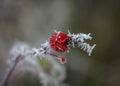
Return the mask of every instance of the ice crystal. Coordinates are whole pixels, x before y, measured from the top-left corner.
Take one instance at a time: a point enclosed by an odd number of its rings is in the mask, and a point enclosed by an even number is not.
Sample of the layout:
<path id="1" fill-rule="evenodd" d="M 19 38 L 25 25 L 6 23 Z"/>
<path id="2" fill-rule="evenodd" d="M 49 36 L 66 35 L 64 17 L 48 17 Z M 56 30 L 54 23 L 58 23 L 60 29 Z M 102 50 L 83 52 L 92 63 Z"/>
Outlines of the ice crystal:
<path id="1" fill-rule="evenodd" d="M 75 33 L 71 34 L 68 30 L 68 35 L 70 38 L 71 42 L 69 46 L 73 46 L 73 47 L 77 46 L 78 47 L 82 47 L 80 48 L 84 50 L 82 51 L 86 51 L 90 57 L 92 51 L 96 45 L 95 43 L 93 46 L 90 46 L 90 44 L 86 43 L 85 40 L 90 40 L 93 38 L 89 35 L 91 35 L 91 33 L 87 34 L 82 33 L 74 34 Z"/>

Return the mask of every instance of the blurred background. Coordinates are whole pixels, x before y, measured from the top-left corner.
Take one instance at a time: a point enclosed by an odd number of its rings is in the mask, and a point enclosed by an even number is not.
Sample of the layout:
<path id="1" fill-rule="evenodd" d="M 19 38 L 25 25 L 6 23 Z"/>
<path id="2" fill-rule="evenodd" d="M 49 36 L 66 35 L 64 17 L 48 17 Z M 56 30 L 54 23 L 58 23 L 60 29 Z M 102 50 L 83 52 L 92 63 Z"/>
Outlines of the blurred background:
<path id="1" fill-rule="evenodd" d="M 90 57 L 84 52 L 79 48 L 71 48 L 70 53 L 66 53 L 65 56 L 67 58 L 67 62 L 64 66 L 66 69 L 66 78 L 62 81 L 65 82 L 69 86 L 120 86 L 120 30 L 120 0 L 0 0 L 0 84 L 3 79 L 9 67 L 6 62 L 9 57 L 9 52 L 14 42 L 18 40 L 27 43 L 32 47 L 40 47 L 40 44 L 45 42 L 48 38 L 53 32 L 54 29 L 58 31 L 63 31 L 67 33 L 68 29 L 72 33 L 77 33 L 81 32 L 86 33 L 90 33 L 93 38 L 89 43 L 92 45 L 95 43 L 97 45 L 93 51 L 92 55 Z M 17 84 L 13 86 L 42 86 L 39 81 L 37 76 L 26 73 L 23 77 L 19 80 L 19 85 Z M 12 82 L 18 82 L 13 79 Z M 51 85 L 45 85 L 48 86 L 53 86 Z M 25 84 L 28 83 L 30 84 Z"/>

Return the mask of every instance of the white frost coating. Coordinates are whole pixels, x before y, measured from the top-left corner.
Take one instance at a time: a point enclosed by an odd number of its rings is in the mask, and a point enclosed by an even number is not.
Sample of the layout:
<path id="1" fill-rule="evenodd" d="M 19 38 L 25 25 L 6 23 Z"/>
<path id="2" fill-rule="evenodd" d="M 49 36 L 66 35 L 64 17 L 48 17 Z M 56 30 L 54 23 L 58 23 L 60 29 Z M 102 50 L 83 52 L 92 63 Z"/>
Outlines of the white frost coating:
<path id="1" fill-rule="evenodd" d="M 59 52 L 53 50 L 50 46 L 49 41 L 44 42 L 46 43 L 41 44 L 41 46 L 40 48 L 36 48 L 30 49 L 28 45 L 22 42 L 16 42 L 11 50 L 12 51 L 10 53 L 11 57 L 8 61 L 9 64 L 14 64 L 16 60 L 17 57 L 18 59 L 19 55 L 22 60 L 18 60 L 22 62 L 19 62 L 18 69 L 20 69 L 19 65 L 23 65 L 23 70 L 28 70 L 33 71 L 33 72 L 38 74 L 39 77 L 42 84 L 42 86 L 48 86 L 48 84 L 52 82 L 53 85 L 51 86 L 60 86 L 61 82 L 65 79 L 66 75 L 66 73 L 65 68 L 60 65 L 66 63 L 66 58 L 65 61 L 62 61 L 62 58 L 64 57 L 61 57 Z M 67 52 L 69 52 L 70 46 L 76 47 L 75 46 L 81 47 L 82 50 L 87 52 L 90 57 L 92 51 L 96 45 L 97 44 L 92 45 L 92 46 L 84 41 L 87 40 L 91 40 L 92 38 L 90 33 L 88 34 L 81 33 L 77 34 L 71 34 L 68 30 L 68 39 L 67 39 L 63 41 L 58 41 L 58 43 L 57 45 L 54 41 L 54 44 L 60 49 L 58 50 L 63 50 L 63 48 L 59 47 L 59 44 L 61 44 L 61 42 L 65 42 L 68 48 L 66 51 Z M 44 72 L 46 71 L 44 67 L 44 65 L 42 69 L 42 65 L 37 62 L 38 59 L 35 57 L 41 58 L 41 59 L 45 57 L 46 57 L 51 66 L 48 66 L 49 68 L 48 67 L 49 71 L 49 75 L 48 72 Z M 59 33 L 60 35 L 60 31 L 55 31 L 57 34 L 58 38 L 60 38 Z M 56 60 L 56 59 L 60 61 L 61 64 L 59 64 Z M 27 65 L 26 62 L 27 62 L 32 65 Z M 56 41 L 58 40 L 57 38 Z M 33 65 L 32 67 L 30 66 Z M 58 75 L 59 73 L 59 77 Z"/>
<path id="2" fill-rule="evenodd" d="M 92 51 L 96 45 L 95 43 L 93 46 L 88 45 L 90 44 L 85 43 L 81 43 L 80 46 L 82 47 L 80 48 L 84 50 L 82 51 L 87 51 L 88 55 L 90 56 L 92 52 Z"/>
<path id="3" fill-rule="evenodd" d="M 43 47 L 48 47 L 49 46 L 49 42 L 47 41 L 44 43 L 40 45 Z"/>
<path id="4" fill-rule="evenodd" d="M 54 32 L 57 33 L 57 32 L 54 28 Z"/>
<path id="5" fill-rule="evenodd" d="M 34 48 L 32 49 L 34 53 L 35 58 L 37 56 L 41 56 L 42 52 L 39 52 L 39 49 Z"/>
<path id="6" fill-rule="evenodd" d="M 34 57 L 38 56 L 42 56 L 41 57 L 42 60 L 42 57 L 51 56 L 56 58 L 60 58 L 61 56 L 58 55 L 61 54 L 53 50 L 50 46 L 49 41 L 44 42 L 46 43 L 41 44 L 41 48 L 34 48 L 31 50 L 27 44 L 21 42 L 15 43 L 13 48 L 11 50 L 10 54 L 12 57 L 11 59 L 13 60 L 20 55 L 23 57 L 26 57 L 30 55 Z M 84 41 L 86 40 L 90 40 L 93 38 L 89 35 L 92 33 L 86 34 L 82 33 L 76 34 L 73 33 L 72 35 L 68 30 L 68 37 L 70 37 L 70 40 L 68 40 L 68 44 L 67 47 L 68 45 L 68 50 L 65 52 L 69 52 L 70 46 L 76 47 L 75 46 L 81 47 L 82 50 L 87 52 L 89 56 L 91 55 L 92 51 L 96 45 L 97 44 L 92 45 L 92 46 Z M 61 31 L 54 31 L 58 34 L 56 35 L 59 35 Z M 55 46 L 58 46 L 59 50 L 63 50 L 61 47 L 60 48 L 58 44 Z M 60 38 L 60 37 L 61 36 L 57 37 Z M 59 40 L 58 42 L 60 42 Z M 8 62 L 9 64 L 9 61 Z"/>
<path id="7" fill-rule="evenodd" d="M 43 46 L 40 48 L 34 48 L 32 49 L 28 47 L 28 45 L 22 42 L 16 42 L 11 50 L 10 54 L 11 56 L 11 57 L 8 61 L 10 66 L 11 66 L 15 63 L 15 59 L 20 55 L 22 56 L 20 57 L 24 57 L 19 63 L 18 62 L 15 70 L 17 70 L 15 74 L 13 74 L 14 77 L 17 76 L 18 73 L 22 71 L 24 71 L 21 74 L 27 73 L 28 72 L 32 74 L 37 74 L 42 85 L 43 86 L 48 86 L 50 82 L 51 84 L 52 82 L 52 86 L 63 86 L 60 84 L 64 84 L 64 82 L 63 82 L 66 77 L 66 68 L 57 61 L 56 60 L 56 59 L 57 58 L 61 58 L 57 55 L 52 54 L 54 53 L 50 53 L 49 46 L 48 42 L 46 42 L 40 46 Z M 48 67 L 47 66 L 43 66 L 38 62 L 41 62 L 42 60 L 40 61 L 36 58 L 33 57 L 37 57 L 35 56 L 39 56 L 38 58 L 42 58 L 47 57 L 45 58 L 48 63 Z M 46 68 L 49 68 L 48 69 L 46 72 Z M 46 65 L 47 63 L 43 63 Z M 56 58 L 55 58 L 52 57 L 56 57 Z"/>
<path id="8" fill-rule="evenodd" d="M 24 52 L 29 52 L 26 50 L 30 47 L 25 43 L 21 42 L 15 42 L 13 47 L 12 48 L 10 52 L 10 54 L 12 57 L 16 57 L 20 55 L 25 56 L 26 56 L 26 53 Z"/>
<path id="9" fill-rule="evenodd" d="M 87 51 L 88 55 L 90 56 L 92 51 L 96 45 L 95 43 L 93 46 L 90 46 L 87 42 L 86 44 L 85 40 L 91 40 L 93 38 L 89 35 L 91 35 L 91 33 L 87 34 L 82 33 L 76 34 L 73 33 L 72 35 L 68 30 L 68 36 L 72 38 L 71 46 L 76 47 L 74 46 L 82 47 L 80 48 L 84 50 L 82 51 Z"/>
<path id="10" fill-rule="evenodd" d="M 7 62 L 9 65 L 14 63 L 15 60 L 20 54 L 22 59 L 23 58 L 24 58 L 28 56 L 31 52 L 30 50 L 29 52 L 29 48 L 30 48 L 27 44 L 23 42 L 17 42 L 19 41 L 15 42 L 10 52 L 10 60 L 9 58 Z"/>
<path id="11" fill-rule="evenodd" d="M 61 31 L 58 31 L 56 36 L 60 36 L 59 35 Z"/>

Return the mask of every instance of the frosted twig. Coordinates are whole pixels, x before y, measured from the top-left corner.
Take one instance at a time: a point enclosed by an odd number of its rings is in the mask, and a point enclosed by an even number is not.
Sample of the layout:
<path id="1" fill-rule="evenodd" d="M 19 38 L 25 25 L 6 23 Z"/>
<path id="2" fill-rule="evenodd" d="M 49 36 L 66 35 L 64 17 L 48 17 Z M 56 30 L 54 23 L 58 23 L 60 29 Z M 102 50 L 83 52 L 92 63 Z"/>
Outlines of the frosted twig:
<path id="1" fill-rule="evenodd" d="M 32 58 L 37 58 L 35 57 L 40 56 L 41 60 L 44 57 L 53 57 L 60 61 L 62 64 L 67 62 L 65 58 L 60 56 L 60 53 L 62 53 L 66 51 L 67 52 L 69 52 L 70 46 L 75 47 L 75 46 L 80 47 L 81 47 L 82 50 L 87 52 L 90 57 L 92 51 L 96 45 L 95 43 L 92 47 L 90 44 L 89 44 L 84 41 L 86 40 L 90 40 L 93 38 L 90 35 L 90 33 L 88 34 L 81 33 L 77 34 L 71 34 L 68 30 L 68 34 L 63 33 L 63 32 L 54 30 L 54 34 L 52 35 L 51 36 L 48 41 L 44 42 L 46 43 L 41 44 L 41 47 L 39 48 L 34 48 L 30 49 L 26 48 L 29 46 L 26 45 L 22 46 L 21 47 L 19 43 L 16 47 L 11 50 L 11 55 L 13 58 L 12 57 L 13 62 L 13 66 L 10 69 L 10 70 L 3 83 L 2 86 L 8 86 L 9 81 L 16 67 L 20 62 L 26 58 L 31 58 L 28 56 L 34 57 Z"/>
<path id="2" fill-rule="evenodd" d="M 71 46 L 76 47 L 74 46 L 82 47 L 80 48 L 84 50 L 82 51 L 87 51 L 88 55 L 90 56 L 92 51 L 96 45 L 95 43 L 93 46 L 90 46 L 90 44 L 86 43 L 85 40 L 90 40 L 93 38 L 89 35 L 91 35 L 91 33 L 87 34 L 82 33 L 76 34 L 71 34 L 68 30 L 68 35 L 70 38 L 71 42 L 69 46 Z"/>

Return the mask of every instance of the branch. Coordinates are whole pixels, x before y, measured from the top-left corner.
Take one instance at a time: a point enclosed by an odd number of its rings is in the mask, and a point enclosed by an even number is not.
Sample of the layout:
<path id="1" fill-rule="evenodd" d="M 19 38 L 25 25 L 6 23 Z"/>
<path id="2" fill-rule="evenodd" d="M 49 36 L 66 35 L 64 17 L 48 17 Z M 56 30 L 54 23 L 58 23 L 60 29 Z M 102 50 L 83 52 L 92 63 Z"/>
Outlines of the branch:
<path id="1" fill-rule="evenodd" d="M 15 62 L 11 68 L 10 69 L 8 73 L 8 74 L 3 82 L 2 86 L 8 86 L 9 81 L 11 77 L 12 76 L 15 69 L 17 65 L 18 63 L 19 65 L 19 63 L 23 58 L 20 54 L 15 60 Z"/>

